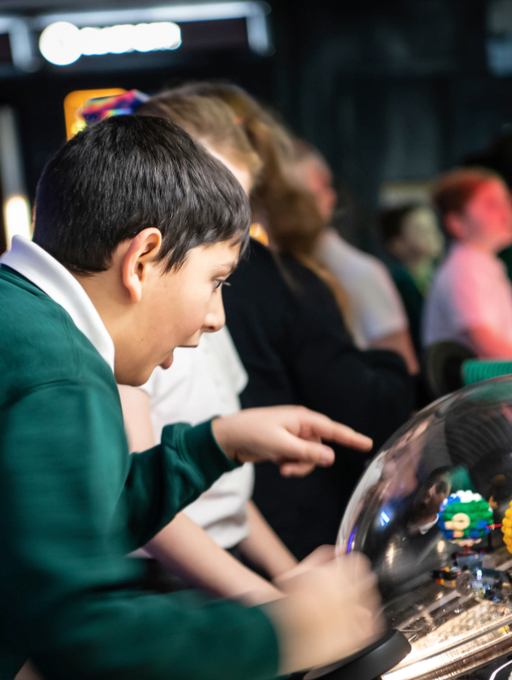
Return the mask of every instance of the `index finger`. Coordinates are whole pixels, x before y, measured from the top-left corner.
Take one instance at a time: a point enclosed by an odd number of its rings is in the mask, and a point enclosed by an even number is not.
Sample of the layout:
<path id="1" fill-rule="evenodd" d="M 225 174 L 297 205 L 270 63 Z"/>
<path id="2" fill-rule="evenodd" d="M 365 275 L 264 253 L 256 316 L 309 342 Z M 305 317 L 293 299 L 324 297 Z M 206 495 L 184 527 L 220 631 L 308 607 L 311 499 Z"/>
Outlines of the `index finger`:
<path id="1" fill-rule="evenodd" d="M 293 476 L 298 477 L 302 477 L 308 475 L 315 467 L 315 463 L 299 462 L 287 462 L 289 461 L 279 464 L 280 473 L 284 477 L 289 477 Z"/>
<path id="2" fill-rule="evenodd" d="M 369 452 L 373 445 L 372 439 L 360 433 L 345 425 L 336 422 L 324 415 L 310 410 L 306 410 L 306 414 L 304 424 L 313 429 L 314 433 L 323 439 L 337 443 L 347 447 Z"/>

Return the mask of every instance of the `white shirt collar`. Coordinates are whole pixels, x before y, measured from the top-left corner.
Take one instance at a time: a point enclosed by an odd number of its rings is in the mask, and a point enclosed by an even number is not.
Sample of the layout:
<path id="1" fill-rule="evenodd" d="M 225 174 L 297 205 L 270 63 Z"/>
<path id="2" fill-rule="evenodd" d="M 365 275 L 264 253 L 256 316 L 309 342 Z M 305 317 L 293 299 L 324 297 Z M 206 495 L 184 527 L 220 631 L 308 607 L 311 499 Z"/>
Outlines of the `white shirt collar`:
<path id="1" fill-rule="evenodd" d="M 11 249 L 0 259 L 0 263 L 10 267 L 33 283 L 64 309 L 68 313 L 79 330 L 86 336 L 109 366 L 114 370 L 114 344 L 99 314 L 84 289 L 73 275 L 53 257 L 40 247 L 31 241 L 19 236 L 14 236 Z"/>

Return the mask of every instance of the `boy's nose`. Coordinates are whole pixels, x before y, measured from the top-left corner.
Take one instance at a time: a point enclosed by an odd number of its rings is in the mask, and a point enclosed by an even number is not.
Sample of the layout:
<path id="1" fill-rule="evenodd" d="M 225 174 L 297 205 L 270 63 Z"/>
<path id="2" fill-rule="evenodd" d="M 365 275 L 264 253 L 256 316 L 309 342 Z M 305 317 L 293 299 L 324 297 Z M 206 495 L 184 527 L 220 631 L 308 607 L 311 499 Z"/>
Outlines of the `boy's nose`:
<path id="1" fill-rule="evenodd" d="M 225 325 L 225 313 L 221 295 L 219 295 L 212 303 L 212 305 L 206 317 L 203 327 L 203 332 L 207 332 L 211 333 L 219 330 Z"/>

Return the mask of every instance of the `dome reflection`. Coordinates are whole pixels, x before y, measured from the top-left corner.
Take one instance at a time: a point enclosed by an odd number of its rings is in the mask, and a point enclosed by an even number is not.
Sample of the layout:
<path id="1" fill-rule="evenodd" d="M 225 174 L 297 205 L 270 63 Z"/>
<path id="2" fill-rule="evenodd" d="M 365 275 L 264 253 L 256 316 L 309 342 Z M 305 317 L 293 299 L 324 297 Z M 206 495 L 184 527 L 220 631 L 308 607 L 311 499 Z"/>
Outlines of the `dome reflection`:
<path id="1" fill-rule="evenodd" d="M 419 413 L 390 439 L 370 465 L 351 498 L 341 525 L 338 540 L 338 552 L 361 551 L 369 557 L 378 576 L 388 623 L 405 634 L 412 646 L 412 651 L 404 661 L 384 676 L 388 680 L 396 680 L 459 677 L 512 650 L 512 558 L 504 539 L 512 546 L 512 377 L 502 377 L 476 384 L 439 400 Z"/>

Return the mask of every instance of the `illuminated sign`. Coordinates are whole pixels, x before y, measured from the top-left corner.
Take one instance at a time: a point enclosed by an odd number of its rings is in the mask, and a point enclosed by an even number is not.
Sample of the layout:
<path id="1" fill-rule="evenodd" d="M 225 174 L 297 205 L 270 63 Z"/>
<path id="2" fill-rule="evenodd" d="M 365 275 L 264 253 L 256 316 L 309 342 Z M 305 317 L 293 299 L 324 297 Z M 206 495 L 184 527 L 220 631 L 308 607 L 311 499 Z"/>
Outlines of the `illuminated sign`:
<path id="1" fill-rule="evenodd" d="M 255 53 L 267 55 L 273 52 L 268 33 L 266 18 L 271 9 L 266 2 L 199 2 L 133 9 L 56 13 L 34 17 L 31 21 L 32 30 L 41 31 L 39 39 L 39 51 L 48 62 L 60 66 L 76 63 L 81 57 L 175 50 L 182 46 L 186 49 L 246 46 Z M 215 27 L 210 26 L 213 20 Z"/>
<path id="2" fill-rule="evenodd" d="M 177 49 L 181 44 L 181 31 L 179 26 L 172 22 L 162 22 L 131 24 L 123 24 L 100 28 L 94 27 L 86 27 L 80 28 L 69 22 L 60 21 L 47 26 L 40 36 L 39 45 L 41 53 L 47 61 L 58 66 L 67 65 L 76 61 L 82 56 L 129 53 L 134 51 L 145 52 Z"/>
<path id="3" fill-rule="evenodd" d="M 87 69 L 88 57 L 93 56 L 134 54 L 171 51 L 178 49 L 186 51 L 222 49 L 248 49 L 254 53 L 267 56 L 275 52 L 268 32 L 267 18 L 271 10 L 266 1 L 229 0 L 222 2 L 202 1 L 162 4 L 156 7 L 148 6 L 126 9 L 71 11 L 19 16 L 0 16 L 0 69 L 13 67 L 28 72 L 38 71 L 45 61 L 61 67 L 80 62 L 79 69 Z M 95 69 L 97 64 L 89 62 Z"/>

